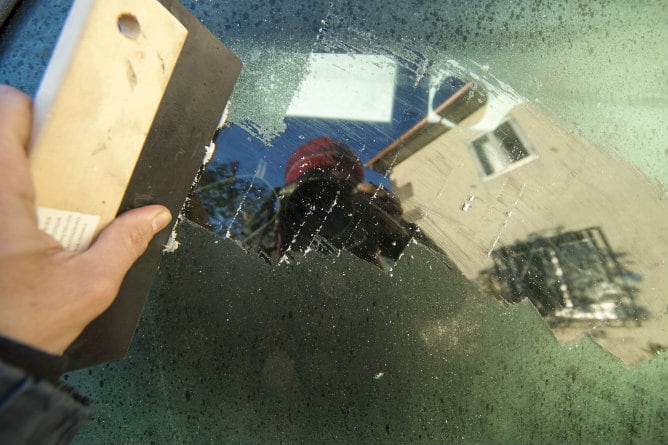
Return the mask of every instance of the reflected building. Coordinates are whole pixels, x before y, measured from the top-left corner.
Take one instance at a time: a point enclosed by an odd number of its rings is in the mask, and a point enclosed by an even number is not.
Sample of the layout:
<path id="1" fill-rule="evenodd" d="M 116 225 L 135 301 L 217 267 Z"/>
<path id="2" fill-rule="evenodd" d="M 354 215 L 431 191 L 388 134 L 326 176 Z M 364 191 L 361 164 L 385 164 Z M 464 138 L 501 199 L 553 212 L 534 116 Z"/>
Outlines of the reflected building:
<path id="1" fill-rule="evenodd" d="M 593 328 L 599 331 L 597 340 L 629 364 L 642 359 L 648 344 L 666 344 L 666 326 L 658 319 L 667 309 L 668 276 L 665 260 L 668 256 L 668 206 L 662 186 L 650 180 L 629 164 L 584 141 L 574 133 L 559 126 L 536 106 L 520 102 L 496 93 L 487 95 L 484 89 L 469 82 L 438 108 L 436 119 L 425 119 L 368 162 L 367 166 L 389 175 L 395 192 L 402 203 L 407 220 L 418 225 L 458 266 L 465 275 L 491 294 L 507 302 L 529 298 L 550 323 L 561 341 L 572 340 Z M 626 327 L 604 330 L 600 328 L 613 325 Z"/>

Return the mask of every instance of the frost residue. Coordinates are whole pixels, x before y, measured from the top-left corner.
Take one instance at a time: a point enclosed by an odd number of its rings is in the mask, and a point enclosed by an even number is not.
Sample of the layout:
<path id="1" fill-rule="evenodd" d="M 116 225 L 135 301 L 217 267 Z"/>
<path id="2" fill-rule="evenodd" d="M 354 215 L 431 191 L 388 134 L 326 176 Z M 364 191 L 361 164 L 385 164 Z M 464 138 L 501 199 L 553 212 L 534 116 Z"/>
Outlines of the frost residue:
<path id="1" fill-rule="evenodd" d="M 529 102 L 508 84 L 502 81 L 489 72 L 489 67 L 481 65 L 473 60 L 466 60 L 460 61 L 449 59 L 441 70 L 437 73 L 438 77 L 454 76 L 459 78 L 472 80 L 487 94 L 487 103 L 485 109 L 485 113 L 482 118 L 471 127 L 471 129 L 487 132 L 492 131 L 498 127 L 499 125 L 512 109 L 522 103 Z M 455 126 L 452 124 L 445 124 L 449 126 Z"/>
<path id="2" fill-rule="evenodd" d="M 205 166 L 210 162 L 213 157 L 215 152 L 216 146 L 215 142 L 212 140 L 209 145 L 208 144 L 205 148 L 205 154 L 202 163 L 203 166 Z"/>
<path id="3" fill-rule="evenodd" d="M 181 219 L 179 216 L 179 219 L 175 225 L 171 233 L 169 238 L 163 248 L 162 253 L 173 253 L 179 248 L 180 244 L 177 238 L 177 228 Z"/>

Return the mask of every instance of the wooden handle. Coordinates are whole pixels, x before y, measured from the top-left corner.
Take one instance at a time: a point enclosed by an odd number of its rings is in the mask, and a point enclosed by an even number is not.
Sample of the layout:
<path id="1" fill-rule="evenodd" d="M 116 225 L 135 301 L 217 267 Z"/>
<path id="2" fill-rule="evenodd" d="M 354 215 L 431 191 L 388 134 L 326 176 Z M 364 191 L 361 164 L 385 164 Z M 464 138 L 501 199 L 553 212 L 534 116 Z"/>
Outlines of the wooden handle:
<path id="1" fill-rule="evenodd" d="M 53 236 L 67 248 L 73 250 L 85 249 L 94 236 L 115 217 L 160 103 L 187 36 L 187 30 L 156 0 L 75 0 L 35 98 L 33 131 L 30 152 L 31 169 L 35 186 L 40 228 Z"/>

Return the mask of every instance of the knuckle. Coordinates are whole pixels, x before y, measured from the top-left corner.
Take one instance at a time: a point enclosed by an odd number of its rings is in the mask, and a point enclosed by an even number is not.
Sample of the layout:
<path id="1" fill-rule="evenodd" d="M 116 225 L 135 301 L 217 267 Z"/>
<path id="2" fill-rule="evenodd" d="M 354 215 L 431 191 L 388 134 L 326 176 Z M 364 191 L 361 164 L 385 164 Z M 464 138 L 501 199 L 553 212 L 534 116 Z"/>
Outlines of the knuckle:
<path id="1" fill-rule="evenodd" d="M 127 243 L 127 247 L 130 253 L 136 256 L 140 255 L 146 248 L 151 237 L 149 231 L 146 227 L 140 226 L 132 226 L 128 228 L 126 236 Z"/>

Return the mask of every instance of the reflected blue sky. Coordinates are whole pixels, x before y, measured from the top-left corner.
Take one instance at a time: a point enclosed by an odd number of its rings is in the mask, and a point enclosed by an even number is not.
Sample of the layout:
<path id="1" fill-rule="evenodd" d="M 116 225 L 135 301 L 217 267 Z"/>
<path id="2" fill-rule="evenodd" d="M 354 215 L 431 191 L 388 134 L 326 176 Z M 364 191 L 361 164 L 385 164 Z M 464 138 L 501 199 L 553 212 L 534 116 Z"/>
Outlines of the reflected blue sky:
<path id="1" fill-rule="evenodd" d="M 328 136 L 345 143 L 355 151 L 363 162 L 367 161 L 425 117 L 429 108 L 430 77 L 417 78 L 415 71 L 402 66 L 398 70 L 395 88 L 392 115 L 390 122 L 374 122 L 298 117 L 285 117 L 286 130 L 272 141 L 271 146 L 267 146 L 263 141 L 251 135 L 238 125 L 232 124 L 219 133 L 215 141 L 216 151 L 209 168 L 213 168 L 220 163 L 238 163 L 237 175 L 258 176 L 275 188 L 285 184 L 284 170 L 286 161 L 293 152 L 307 141 L 322 136 Z M 434 99 L 434 104 L 440 104 L 465 83 L 461 80 L 450 76 L 440 84 Z M 388 179 L 382 174 L 370 169 L 365 169 L 365 180 L 392 189 Z"/>

